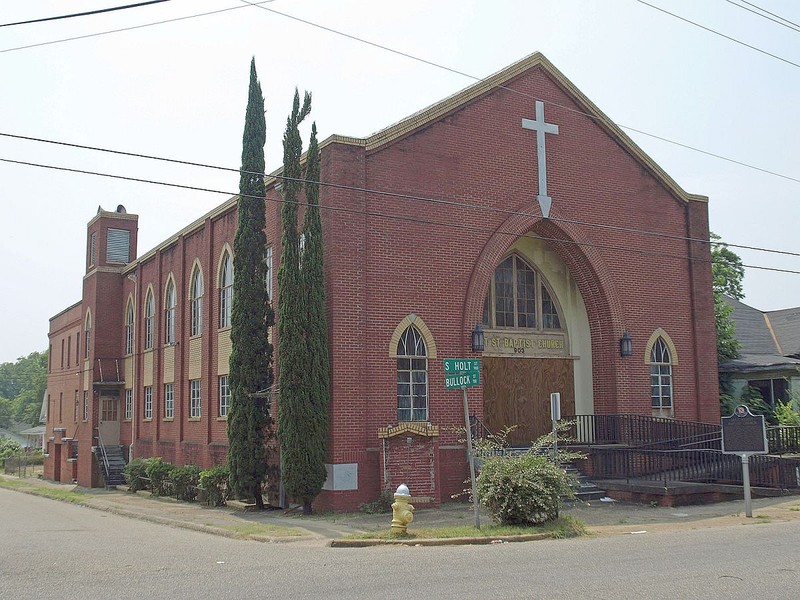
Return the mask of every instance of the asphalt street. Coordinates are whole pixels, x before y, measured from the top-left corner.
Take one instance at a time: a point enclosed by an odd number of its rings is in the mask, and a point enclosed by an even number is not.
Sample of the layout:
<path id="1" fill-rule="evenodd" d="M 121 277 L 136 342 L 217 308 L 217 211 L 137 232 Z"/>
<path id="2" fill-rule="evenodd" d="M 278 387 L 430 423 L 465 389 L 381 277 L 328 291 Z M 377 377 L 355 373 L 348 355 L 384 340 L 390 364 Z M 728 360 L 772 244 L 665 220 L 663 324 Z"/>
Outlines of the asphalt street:
<path id="1" fill-rule="evenodd" d="M 743 525 L 665 530 L 649 533 L 476 546 L 333 548 L 317 545 L 264 543 L 238 540 L 138 520 L 0 488 L 0 599 L 55 598 L 88 600 L 114 598 L 414 598 L 748 598 L 769 596 L 774 599 L 797 598 L 800 580 L 800 519 L 786 522 L 754 522 Z"/>

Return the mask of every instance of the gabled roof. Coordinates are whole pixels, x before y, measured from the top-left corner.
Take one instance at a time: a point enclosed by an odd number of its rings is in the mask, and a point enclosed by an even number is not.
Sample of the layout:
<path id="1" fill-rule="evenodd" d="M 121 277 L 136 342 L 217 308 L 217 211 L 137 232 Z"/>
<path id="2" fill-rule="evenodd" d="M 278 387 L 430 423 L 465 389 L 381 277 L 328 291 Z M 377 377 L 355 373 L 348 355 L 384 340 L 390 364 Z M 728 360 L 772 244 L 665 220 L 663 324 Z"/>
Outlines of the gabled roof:
<path id="1" fill-rule="evenodd" d="M 724 300 L 733 307 L 732 317 L 736 328 L 735 335 L 740 344 L 740 357 L 720 364 L 720 370 L 724 372 L 749 371 L 770 371 L 792 369 L 800 372 L 800 307 L 775 311 L 763 312 L 725 295 Z"/>
<path id="2" fill-rule="evenodd" d="M 541 69 L 579 106 L 581 111 L 596 123 L 676 197 L 686 202 L 693 201 L 708 202 L 708 197 L 687 193 L 620 128 L 551 63 L 543 54 L 537 52 L 466 88 L 402 120 L 363 139 L 337 135 L 331 136 L 324 141 L 321 147 L 330 143 L 341 143 L 362 146 L 368 151 L 380 148 L 402 138 L 455 111 L 498 88 L 503 88 L 512 80 L 530 70 Z M 538 98 L 546 103 L 546 99 Z"/>
<path id="3" fill-rule="evenodd" d="M 800 307 L 786 309 L 766 312 L 765 315 L 773 330 L 782 354 L 788 356 L 794 356 L 800 358 Z"/>

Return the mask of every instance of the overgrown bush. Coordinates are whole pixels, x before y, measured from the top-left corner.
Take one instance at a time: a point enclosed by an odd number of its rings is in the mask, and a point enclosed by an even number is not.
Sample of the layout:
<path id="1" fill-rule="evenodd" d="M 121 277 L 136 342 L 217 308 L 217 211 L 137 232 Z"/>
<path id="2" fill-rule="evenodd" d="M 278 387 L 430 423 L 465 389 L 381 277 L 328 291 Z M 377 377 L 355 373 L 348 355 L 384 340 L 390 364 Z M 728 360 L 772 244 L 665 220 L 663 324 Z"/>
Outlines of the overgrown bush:
<path id="1" fill-rule="evenodd" d="M 191 502 L 195 500 L 197 496 L 201 469 L 195 465 L 187 465 L 179 467 L 173 467 L 170 477 L 174 486 L 175 497 L 180 500 Z"/>
<path id="2" fill-rule="evenodd" d="M 384 490 L 377 499 L 370 502 L 363 503 L 359 506 L 359 510 L 367 514 L 379 514 L 391 512 L 392 508 L 391 509 L 394 499 L 392 491 Z"/>
<path id="3" fill-rule="evenodd" d="M 22 455 L 24 451 L 20 443 L 15 440 L 8 438 L 0 438 L 0 460 L 8 457 Z"/>
<path id="4" fill-rule="evenodd" d="M 124 476 L 129 487 L 129 492 L 135 492 L 149 489 L 149 482 L 144 478 L 148 477 L 147 473 L 148 459 L 137 458 L 129 462 L 124 468 Z"/>
<path id="5" fill-rule="evenodd" d="M 779 425 L 790 426 L 800 426 L 800 404 L 795 396 L 784 402 L 780 401 L 776 402 L 775 413 Z"/>
<path id="6" fill-rule="evenodd" d="M 213 506 L 224 506 L 228 497 L 230 471 L 228 465 L 221 465 L 200 472 L 199 479 L 199 486 L 205 491 L 206 501 Z"/>
<path id="7" fill-rule="evenodd" d="M 147 476 L 150 480 L 150 489 L 153 495 L 158 496 L 168 495 L 171 491 L 168 487 L 171 479 L 171 475 L 175 467 L 172 463 L 164 461 L 159 457 L 149 459 L 146 468 L 146 472 Z"/>
<path id="8" fill-rule="evenodd" d="M 476 446 L 476 453 L 483 461 L 477 480 L 478 501 L 490 511 L 495 521 L 504 525 L 539 525 L 558 518 L 563 497 L 574 498 L 577 483 L 575 477 L 565 471 L 561 465 L 584 456 L 578 453 L 561 450 L 554 457 L 551 451 L 552 436 L 548 435 L 535 440 L 529 450 L 508 452 L 506 440 L 509 430 L 478 442 Z M 559 429 L 562 434 L 569 428 L 569 423 L 562 423 Z"/>

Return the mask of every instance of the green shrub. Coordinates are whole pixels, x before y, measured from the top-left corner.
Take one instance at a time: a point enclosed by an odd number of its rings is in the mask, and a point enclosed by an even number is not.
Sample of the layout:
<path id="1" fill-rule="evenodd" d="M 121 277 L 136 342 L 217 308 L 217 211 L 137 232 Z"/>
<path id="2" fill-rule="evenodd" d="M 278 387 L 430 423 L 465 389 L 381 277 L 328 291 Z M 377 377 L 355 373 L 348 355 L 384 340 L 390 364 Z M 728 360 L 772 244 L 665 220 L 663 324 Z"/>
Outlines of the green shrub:
<path id="1" fill-rule="evenodd" d="M 478 454 L 482 459 L 481 471 L 477 478 L 477 490 L 480 503 L 490 511 L 495 521 L 503 525 L 539 525 L 558 518 L 563 497 L 571 498 L 575 496 L 576 479 L 559 465 L 584 457 L 577 453 L 559 450 L 556 462 L 548 449 L 553 436 L 545 436 L 534 441 L 530 449 L 521 452 L 505 453 L 508 430 L 500 435 L 477 443 Z M 568 428 L 568 422 L 559 425 L 562 432 Z"/>
<path id="2" fill-rule="evenodd" d="M 367 514 L 378 514 L 391 512 L 392 508 L 391 509 L 394 499 L 392 491 L 384 490 L 377 499 L 371 502 L 362 503 L 359 507 L 359 510 Z"/>
<path id="3" fill-rule="evenodd" d="M 8 457 L 22 455 L 24 451 L 20 443 L 15 440 L 8 438 L 0 438 L 0 460 Z"/>
<path id="4" fill-rule="evenodd" d="M 136 492 L 140 490 L 146 490 L 150 488 L 148 480 L 144 479 L 148 477 L 147 473 L 148 459 L 137 458 L 129 462 L 124 469 L 124 476 L 131 492 Z"/>
<path id="5" fill-rule="evenodd" d="M 171 472 L 171 479 L 174 486 L 175 498 L 192 503 L 197 497 L 201 468 L 195 465 L 185 465 L 187 466 L 174 467 Z"/>
<path id="6" fill-rule="evenodd" d="M 775 414 L 779 425 L 790 426 L 800 426 L 800 407 L 796 398 L 793 397 L 784 402 L 778 401 L 775 408 Z"/>
<path id="7" fill-rule="evenodd" d="M 160 457 L 149 459 L 146 469 L 147 476 L 150 480 L 150 488 L 153 495 L 158 496 L 168 495 L 171 491 L 168 487 L 171 483 L 171 475 L 175 467 L 172 463 L 163 461 Z"/>
<path id="8" fill-rule="evenodd" d="M 204 490 L 206 501 L 213 506 L 224 506 L 228 497 L 230 471 L 228 465 L 221 465 L 200 472 L 199 479 L 199 487 Z"/>

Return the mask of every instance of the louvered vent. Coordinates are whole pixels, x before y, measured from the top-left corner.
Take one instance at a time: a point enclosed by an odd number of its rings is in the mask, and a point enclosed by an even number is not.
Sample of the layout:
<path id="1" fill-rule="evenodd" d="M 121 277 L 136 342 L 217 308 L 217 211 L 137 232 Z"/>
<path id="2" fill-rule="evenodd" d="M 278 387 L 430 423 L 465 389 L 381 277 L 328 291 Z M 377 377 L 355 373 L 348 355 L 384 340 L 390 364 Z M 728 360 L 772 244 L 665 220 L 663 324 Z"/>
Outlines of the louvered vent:
<path id="1" fill-rule="evenodd" d="M 125 263 L 129 262 L 130 231 L 124 230 L 109 228 L 107 238 L 107 262 L 114 262 Z"/>

